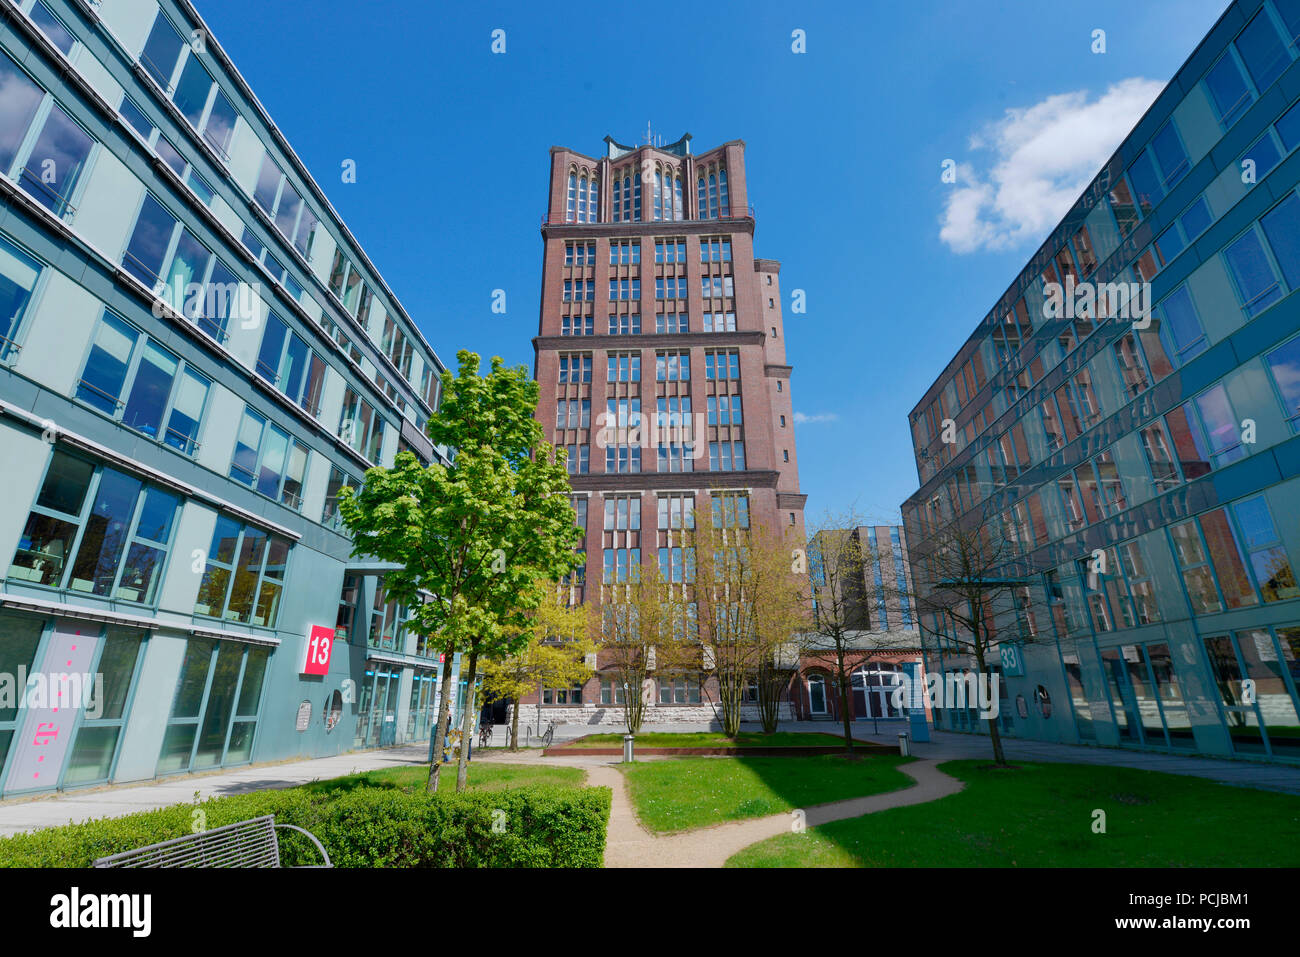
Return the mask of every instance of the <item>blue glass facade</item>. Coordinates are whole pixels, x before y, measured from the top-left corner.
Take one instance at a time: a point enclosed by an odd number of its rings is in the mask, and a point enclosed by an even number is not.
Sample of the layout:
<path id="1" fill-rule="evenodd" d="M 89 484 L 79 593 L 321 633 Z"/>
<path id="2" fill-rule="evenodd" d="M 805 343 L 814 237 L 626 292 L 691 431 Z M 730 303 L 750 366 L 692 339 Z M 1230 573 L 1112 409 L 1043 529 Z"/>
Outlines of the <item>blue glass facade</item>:
<path id="1" fill-rule="evenodd" d="M 0 789 L 4 796 L 425 739 L 437 696 L 438 652 L 405 628 L 403 610 L 383 595 L 383 565 L 355 561 L 337 518 L 337 490 L 408 448 L 426 461 L 446 458 L 424 435 L 424 423 L 437 407 L 442 364 L 189 2 L 169 0 L 2 0 L 0 10 L 0 427 L 5 493 L 0 515 Z M 325 674 L 311 674 L 325 658 L 313 629 L 335 630 Z"/>
<path id="2" fill-rule="evenodd" d="M 1300 2 L 1247 0 L 1233 3 L 910 414 L 921 489 L 902 506 L 917 588 L 923 593 L 932 572 L 918 556 L 953 522 L 983 520 L 1016 545 L 1005 574 L 1025 581 L 998 612 L 996 626 L 1024 639 L 1001 659 L 1012 712 L 1001 723 L 1012 734 L 1043 739 L 1279 760 L 1300 758 L 1300 593 L 1293 570 L 1300 554 L 1300 315 L 1300 67 Z M 922 614 L 927 667 L 932 671 L 972 670 L 938 615 Z M 983 730 L 968 713 L 950 709 L 939 720 L 943 729 Z"/>

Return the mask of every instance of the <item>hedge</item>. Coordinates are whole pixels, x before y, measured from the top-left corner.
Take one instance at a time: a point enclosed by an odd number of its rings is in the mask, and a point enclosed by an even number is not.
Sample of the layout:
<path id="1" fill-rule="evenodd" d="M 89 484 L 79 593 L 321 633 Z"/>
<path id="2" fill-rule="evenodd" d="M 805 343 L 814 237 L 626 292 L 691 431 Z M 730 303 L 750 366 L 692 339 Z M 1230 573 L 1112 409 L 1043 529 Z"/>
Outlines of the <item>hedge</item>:
<path id="1" fill-rule="evenodd" d="M 48 829 L 0 839 L 0 867 L 88 867 L 97 858 L 191 833 L 198 812 L 202 810 L 208 829 L 272 813 L 277 823 L 293 824 L 309 830 L 323 843 L 336 867 L 601 867 L 612 792 L 604 787 L 565 788 L 535 785 L 496 791 L 441 795 L 387 788 L 359 788 L 341 792 L 314 793 L 301 788 L 256 792 Z M 282 864 L 289 866 L 320 863 L 319 853 L 302 835 L 279 829 Z"/>

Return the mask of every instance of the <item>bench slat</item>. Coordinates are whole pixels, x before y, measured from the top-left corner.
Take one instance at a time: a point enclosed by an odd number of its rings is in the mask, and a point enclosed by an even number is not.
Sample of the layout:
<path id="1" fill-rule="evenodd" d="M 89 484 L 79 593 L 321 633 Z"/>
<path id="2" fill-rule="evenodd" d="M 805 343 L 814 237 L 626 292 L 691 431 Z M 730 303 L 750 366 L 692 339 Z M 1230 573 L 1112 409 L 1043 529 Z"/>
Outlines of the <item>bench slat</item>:
<path id="1" fill-rule="evenodd" d="M 268 815 L 177 838 L 98 859 L 93 863 L 96 868 L 126 867 L 148 868 L 165 867 L 280 867 L 279 852 L 273 816 Z"/>

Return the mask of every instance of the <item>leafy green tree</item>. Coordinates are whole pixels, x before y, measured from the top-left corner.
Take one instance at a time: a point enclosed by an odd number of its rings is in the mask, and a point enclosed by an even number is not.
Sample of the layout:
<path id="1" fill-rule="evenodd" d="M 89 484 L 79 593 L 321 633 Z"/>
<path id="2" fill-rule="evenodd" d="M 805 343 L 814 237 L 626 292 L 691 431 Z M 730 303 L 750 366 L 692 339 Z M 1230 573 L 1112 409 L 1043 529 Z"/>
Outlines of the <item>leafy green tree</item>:
<path id="1" fill-rule="evenodd" d="M 448 725 L 453 655 L 462 651 L 469 661 L 464 673 L 470 692 L 462 727 L 462 740 L 471 740 L 474 716 L 473 695 L 479 659 L 509 656 L 527 642 L 529 614 L 545 600 L 545 582 L 561 579 L 581 560 L 575 549 L 582 539 L 568 495 L 571 490 L 566 469 L 534 417 L 539 389 L 524 367 L 506 368 L 502 359 L 493 356 L 489 374 L 480 376 L 480 356 L 462 349 L 457 374 L 443 376 L 443 404 L 426 426 L 432 443 L 453 449 L 452 465 L 422 465 L 412 452 L 399 453 L 393 466 L 367 469 L 363 489 L 341 489 L 338 508 L 354 541 L 353 556 L 371 557 L 400 566 L 385 575 L 386 594 L 409 608 L 410 628 L 431 636 L 443 652 L 442 688 L 427 790 L 436 793 Z M 463 790 L 467 778 L 466 748 L 461 749 L 456 790 Z"/>

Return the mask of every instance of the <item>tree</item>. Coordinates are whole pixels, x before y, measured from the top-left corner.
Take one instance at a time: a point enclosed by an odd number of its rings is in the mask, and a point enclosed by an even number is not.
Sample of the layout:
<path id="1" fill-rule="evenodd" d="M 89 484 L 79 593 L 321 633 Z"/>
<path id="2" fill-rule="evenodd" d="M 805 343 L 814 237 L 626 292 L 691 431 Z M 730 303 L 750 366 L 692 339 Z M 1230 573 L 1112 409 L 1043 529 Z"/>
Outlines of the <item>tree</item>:
<path id="1" fill-rule="evenodd" d="M 656 563 L 650 562 L 643 566 L 633 565 L 628 571 L 626 580 L 604 585 L 600 607 L 591 610 L 604 670 L 612 677 L 614 703 L 618 704 L 621 693 L 625 727 L 630 735 L 639 732 L 647 708 L 653 703 L 653 675 L 658 672 L 673 671 L 689 662 L 698 667 L 698 645 L 694 642 L 695 630 L 685 604 L 664 579 Z"/>
<path id="2" fill-rule="evenodd" d="M 1027 577 L 1021 574 L 1020 532 L 1004 523 L 996 513 L 986 508 L 983 513 L 950 520 L 919 542 L 908 540 L 913 567 L 922 573 L 915 585 L 914 605 L 922 628 L 948 647 L 975 658 L 979 680 L 988 680 L 990 659 L 1003 644 L 1034 641 L 1034 630 L 1023 627 L 1025 615 L 1032 613 L 1032 601 Z M 1006 765 L 996 712 L 987 718 L 995 765 Z"/>
<path id="3" fill-rule="evenodd" d="M 426 426 L 432 443 L 455 450 L 452 465 L 422 465 L 412 452 L 399 452 L 393 466 L 367 469 L 362 490 L 341 489 L 339 510 L 354 541 L 353 556 L 372 557 L 398 566 L 385 575 L 384 590 L 408 609 L 410 629 L 431 636 L 443 652 L 442 688 L 427 790 L 437 792 L 449 716 L 451 666 L 456 652 L 468 654 L 466 677 L 470 691 L 462 727 L 463 740 L 469 740 L 473 729 L 472 701 L 479 658 L 508 656 L 527 642 L 529 616 L 545 599 L 544 582 L 558 580 L 577 566 L 581 534 L 576 527 L 567 472 L 534 416 L 539 389 L 523 366 L 507 369 L 500 357 L 492 357 L 489 375 L 480 376 L 480 356 L 462 349 L 457 375 L 444 375 L 442 405 Z M 467 748 L 461 748 L 456 790 L 464 790 L 467 774 Z"/>
<path id="4" fill-rule="evenodd" d="M 760 713 L 766 733 L 774 732 L 779 715 L 779 676 L 789 670 L 776 668 L 780 654 L 788 658 L 789 646 L 807 622 L 794 569 L 799 554 L 787 538 L 751 522 L 744 498 L 715 493 L 713 501 L 696 509 L 687 531 L 690 559 L 685 563 L 698 614 L 703 670 L 717 677 L 719 709 L 724 734 L 732 738 L 739 733 L 744 692 L 752 681 L 759 685 Z"/>
<path id="5" fill-rule="evenodd" d="M 526 643 L 513 652 L 499 659 L 489 659 L 483 664 L 484 692 L 513 701 L 509 750 L 516 751 L 521 697 L 539 687 L 569 687 L 586 679 L 592 673 L 586 659 L 595 649 L 588 632 L 590 619 L 586 608 L 568 605 L 567 588 L 552 582 L 545 584 L 546 598 L 530 616 L 530 625 L 526 632 Z"/>
<path id="6" fill-rule="evenodd" d="M 847 753 L 852 755 L 851 670 L 863 661 L 892 648 L 896 640 L 886 632 L 871 632 L 864 572 L 877 557 L 865 555 L 857 529 L 865 523 L 857 511 L 851 510 L 839 515 L 826 514 L 810 532 L 807 547 L 807 597 L 812 607 L 811 623 L 805 641 L 805 655 L 823 661 L 832 670 Z"/>

